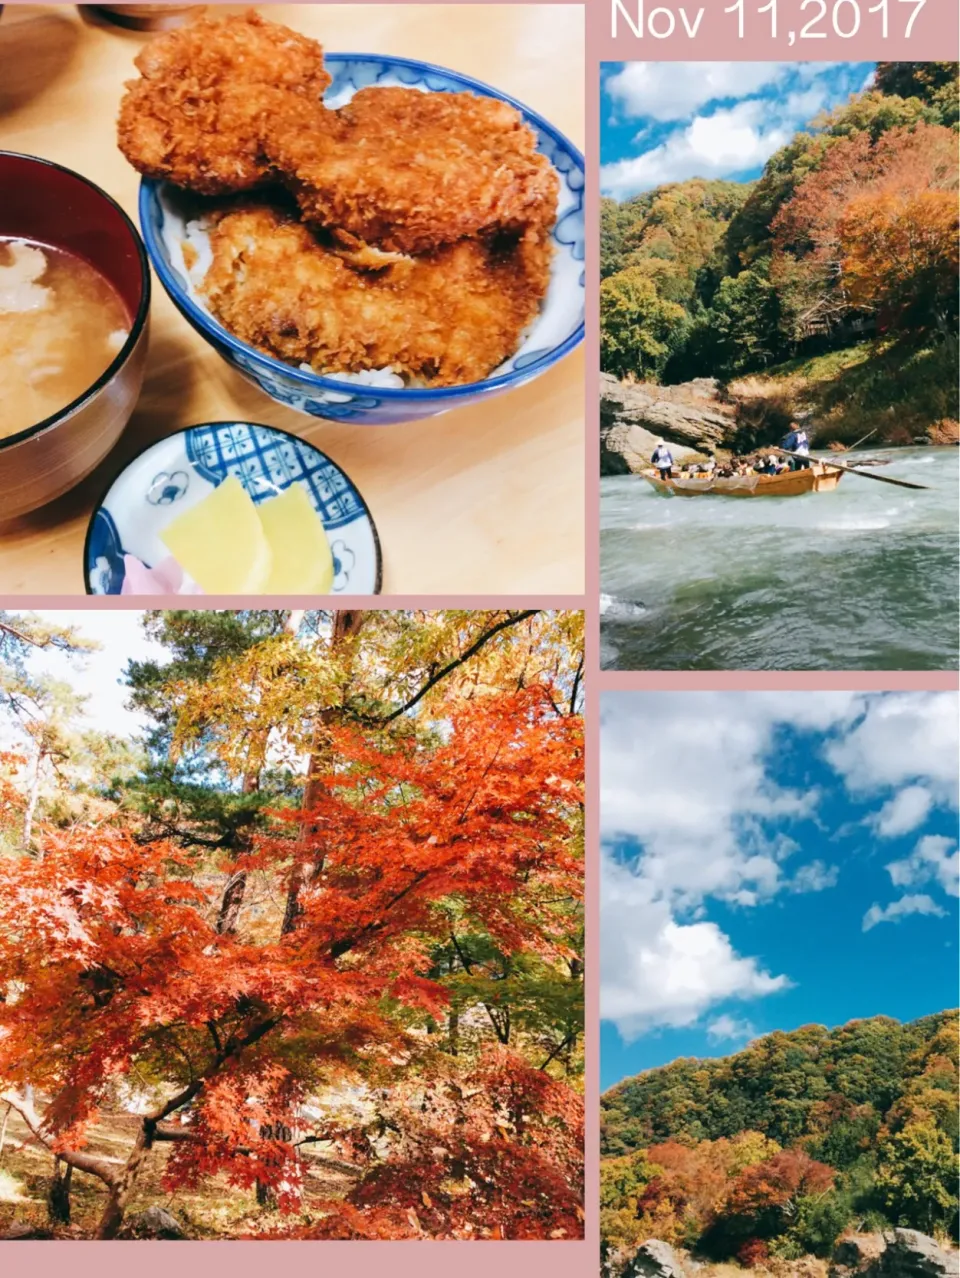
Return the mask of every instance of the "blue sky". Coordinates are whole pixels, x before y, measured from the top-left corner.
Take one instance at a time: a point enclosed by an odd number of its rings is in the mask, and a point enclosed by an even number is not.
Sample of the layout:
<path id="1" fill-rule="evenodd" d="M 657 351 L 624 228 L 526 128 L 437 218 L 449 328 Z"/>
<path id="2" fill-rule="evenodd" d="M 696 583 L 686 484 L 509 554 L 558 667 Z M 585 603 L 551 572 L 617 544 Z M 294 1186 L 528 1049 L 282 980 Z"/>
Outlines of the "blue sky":
<path id="1" fill-rule="evenodd" d="M 958 698 L 955 693 L 682 693 L 605 693 L 602 698 L 601 1078 L 604 1089 L 626 1076 L 686 1055 L 725 1056 L 760 1034 L 815 1022 L 831 1026 L 881 1013 L 904 1021 L 958 1004 L 957 822 Z"/>
<path id="2" fill-rule="evenodd" d="M 601 69 L 601 188 L 604 194 L 622 200 L 659 185 L 695 177 L 749 181 L 759 176 L 768 158 L 817 115 L 843 103 L 866 86 L 875 68 L 875 63 L 826 63 L 804 62 L 770 63 L 638 63 L 603 63 Z"/>

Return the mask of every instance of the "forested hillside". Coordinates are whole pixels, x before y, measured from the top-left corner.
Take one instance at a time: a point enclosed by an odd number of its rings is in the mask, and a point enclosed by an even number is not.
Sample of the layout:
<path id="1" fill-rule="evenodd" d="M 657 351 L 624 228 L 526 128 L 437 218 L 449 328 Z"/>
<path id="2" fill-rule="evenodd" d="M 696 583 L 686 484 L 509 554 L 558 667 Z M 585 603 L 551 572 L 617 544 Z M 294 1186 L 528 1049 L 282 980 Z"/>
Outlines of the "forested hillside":
<path id="1" fill-rule="evenodd" d="M 877 1229 L 897 1223 L 929 1232 L 957 1232 L 958 1026 L 957 1012 L 946 1012 L 904 1025 L 885 1016 L 855 1021 L 832 1031 L 817 1025 L 768 1035 L 732 1057 L 713 1060 L 682 1059 L 620 1083 L 602 1098 L 602 1231 L 605 1247 L 615 1258 L 652 1236 L 694 1248 L 716 1258 L 734 1256 L 751 1265 L 770 1255 L 791 1259 L 807 1253 L 824 1256 L 848 1224 Z"/>
<path id="2" fill-rule="evenodd" d="M 603 370 L 620 378 L 675 384 L 706 376 L 726 381 L 756 375 L 791 383 L 785 389 L 796 400 L 808 389 L 808 406 L 820 420 L 832 419 L 838 437 L 891 408 L 897 420 L 879 423 L 886 430 L 924 431 L 956 420 L 957 228 L 957 63 L 880 63 L 872 88 L 829 114 L 821 115 L 770 159 L 759 181 L 748 184 L 696 179 L 660 187 L 621 204 L 605 198 L 601 214 L 601 360 Z"/>

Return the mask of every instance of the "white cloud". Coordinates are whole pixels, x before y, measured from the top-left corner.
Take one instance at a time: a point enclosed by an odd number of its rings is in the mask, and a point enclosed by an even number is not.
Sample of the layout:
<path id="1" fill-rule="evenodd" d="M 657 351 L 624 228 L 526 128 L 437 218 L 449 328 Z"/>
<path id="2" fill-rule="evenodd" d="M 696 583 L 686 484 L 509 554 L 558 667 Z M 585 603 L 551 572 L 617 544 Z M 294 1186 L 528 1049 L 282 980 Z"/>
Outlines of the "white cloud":
<path id="1" fill-rule="evenodd" d="M 602 845 L 601 1011 L 628 1038 L 658 1026 L 691 1026 L 723 1001 L 761 997 L 789 987 L 789 975 L 769 971 L 761 958 L 741 953 L 707 913 L 711 897 L 745 909 L 758 908 L 781 892 L 818 892 L 836 887 L 840 868 L 817 858 L 794 867 L 800 849 L 786 831 L 791 820 L 816 818 L 820 794 L 800 779 L 791 787 L 777 783 L 779 735 L 785 728 L 827 735 L 822 751 L 863 802 L 876 791 L 922 787 L 947 801 L 956 785 L 949 773 L 950 751 L 956 752 L 956 727 L 951 717 L 957 698 L 936 699 L 937 694 L 753 693 L 606 693 L 601 700 L 601 829 Z M 956 874 L 956 853 L 935 841 L 921 840 L 914 855 L 923 879 L 911 858 L 910 882 L 941 882 Z M 930 896 L 910 896 L 885 908 L 875 904 L 864 919 L 864 930 L 911 913 L 943 913 Z M 884 827 L 890 830 L 920 817 L 917 795 L 882 808 Z"/>
<path id="2" fill-rule="evenodd" d="M 755 1037 L 755 1029 L 751 1022 L 745 1019 L 738 1019 L 727 1014 L 723 1014 L 710 1022 L 707 1026 L 707 1036 L 712 1042 L 735 1041 L 745 1041 Z"/>
<path id="3" fill-rule="evenodd" d="M 864 916 L 862 926 L 864 933 L 882 922 L 898 922 L 904 917 L 917 914 L 943 917 L 946 913 L 929 895 L 920 894 L 918 895 L 907 895 L 892 903 L 885 908 L 876 903 L 871 906 Z"/>
<path id="4" fill-rule="evenodd" d="M 630 1040 L 655 1027 L 682 1027 L 694 1024 L 712 1005 L 724 1000 L 757 998 L 789 987 L 786 975 L 771 976 L 756 960 L 738 955 L 717 924 L 705 921 L 683 924 L 674 919 L 666 902 L 657 898 L 648 882 L 607 857 L 602 867 L 601 892 L 601 997 L 603 1017 L 615 1023 L 624 1039 Z"/>
<path id="5" fill-rule="evenodd" d="M 885 804 L 875 819 L 874 824 L 880 837 L 891 838 L 908 833 L 922 824 L 928 815 L 933 805 L 933 796 L 925 786 L 917 785 L 910 785 L 901 790 Z"/>
<path id="6" fill-rule="evenodd" d="M 718 178 L 747 172 L 763 165 L 793 135 L 794 125 L 782 123 L 770 113 L 769 105 L 758 99 L 749 99 L 730 108 L 720 108 L 710 115 L 697 117 L 684 129 L 674 133 L 663 143 L 641 155 L 603 166 L 601 172 L 601 186 L 604 193 L 615 198 L 623 198 L 665 183 L 682 181 L 693 177 Z"/>
<path id="7" fill-rule="evenodd" d="M 957 693 L 951 692 L 924 693 L 895 693 L 869 699 L 863 718 L 853 729 L 831 744 L 827 752 L 828 759 L 854 793 L 869 794 L 920 783 L 941 803 L 957 807 L 960 752 Z"/>
<path id="8" fill-rule="evenodd" d="M 936 882 L 948 895 L 960 896 L 960 855 L 955 840 L 943 836 L 929 835 L 920 839 L 910 857 L 890 863 L 885 867 L 890 875 L 892 883 L 899 887 L 916 886 Z"/>
<path id="9" fill-rule="evenodd" d="M 770 156 L 825 109 L 841 101 L 860 85 L 853 80 L 858 73 L 851 64 L 769 62 L 727 63 L 636 63 L 625 63 L 603 82 L 612 105 L 614 123 L 636 120 L 642 125 L 634 143 L 639 153 L 602 166 L 600 183 L 604 194 L 623 199 L 656 186 L 695 177 L 712 178 L 734 177 L 762 168 Z M 648 148 L 644 140 L 653 129 L 659 132 L 658 144 Z"/>
<path id="10" fill-rule="evenodd" d="M 783 868 L 798 847 L 782 830 L 771 834 L 768 823 L 812 815 L 819 797 L 814 791 L 779 787 L 769 775 L 768 764 L 780 725 L 821 731 L 854 721 L 860 708 L 855 694 L 836 694 L 757 693 L 608 694 L 602 698 L 601 829 L 605 847 L 602 870 L 601 1011 L 629 1038 L 657 1025 L 690 1026 L 720 1000 L 756 998 L 788 987 L 788 976 L 770 974 L 758 959 L 740 955 L 719 927 L 703 918 L 704 901 L 712 896 L 749 909 L 790 885 L 805 892 L 828 887 L 836 872 L 819 861 L 787 877 Z M 612 844 L 643 849 L 630 864 L 614 856 Z"/>
<path id="11" fill-rule="evenodd" d="M 783 886 L 782 863 L 797 847 L 782 831 L 770 835 L 767 822 L 811 815 L 819 798 L 813 790 L 789 790 L 776 785 L 768 775 L 767 762 L 778 725 L 824 730 L 849 720 L 859 708 L 854 693 L 764 693 L 744 695 L 727 693 L 606 695 L 602 703 L 601 827 L 604 840 L 633 839 L 643 847 L 643 876 L 673 904 L 692 907 L 707 894 L 733 900 L 743 890 L 767 898 Z"/>
<path id="12" fill-rule="evenodd" d="M 605 88 L 620 115 L 630 118 L 648 118 L 662 122 L 685 120 L 712 101 L 743 97 L 775 83 L 793 65 L 788 63 L 672 62 L 630 62 L 606 80 Z"/>
<path id="13" fill-rule="evenodd" d="M 795 892 L 819 892 L 836 886 L 839 875 L 839 867 L 828 865 L 820 860 L 815 860 L 800 867 L 794 875 L 789 884 L 790 889 Z"/>

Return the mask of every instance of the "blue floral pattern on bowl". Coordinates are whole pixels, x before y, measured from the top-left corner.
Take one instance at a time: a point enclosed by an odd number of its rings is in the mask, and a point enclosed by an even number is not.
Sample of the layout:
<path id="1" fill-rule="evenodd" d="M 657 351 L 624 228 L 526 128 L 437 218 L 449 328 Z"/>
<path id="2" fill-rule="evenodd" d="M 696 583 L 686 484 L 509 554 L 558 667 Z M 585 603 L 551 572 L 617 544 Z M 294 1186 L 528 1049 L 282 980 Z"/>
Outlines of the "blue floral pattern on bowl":
<path id="1" fill-rule="evenodd" d="M 84 554 L 87 591 L 92 594 L 120 594 L 124 577 L 123 554 L 131 554 L 150 568 L 170 555 L 160 538 L 161 531 L 182 510 L 198 502 L 231 475 L 238 479 L 256 504 L 296 483 L 305 489 L 329 536 L 334 564 L 333 594 L 379 594 L 382 572 L 377 532 L 365 503 L 349 477 L 323 453 L 305 441 L 275 428 L 244 422 L 219 422 L 195 426 L 171 435 L 143 451 L 118 475 L 90 518 Z"/>
<path id="2" fill-rule="evenodd" d="M 234 337 L 206 310 L 191 287 L 177 246 L 185 237 L 186 216 L 178 203 L 175 188 L 145 178 L 140 186 L 139 213 L 146 247 L 156 273 L 179 311 L 228 363 L 278 403 L 315 417 L 380 425 L 421 419 L 486 399 L 530 382 L 575 348 L 583 340 L 585 299 L 584 161 L 581 152 L 540 116 L 513 99 L 474 79 L 420 61 L 353 54 L 325 54 L 325 64 L 333 80 L 324 97 L 328 106 L 343 106 L 359 89 L 373 85 L 400 85 L 428 92 L 468 92 L 510 103 L 537 135 L 539 150 L 551 161 L 560 178 L 558 217 L 552 234 L 555 245 L 550 284 L 540 315 L 518 351 L 486 380 L 462 386 L 434 389 L 373 386 L 334 376 L 323 377 L 273 359 Z"/>

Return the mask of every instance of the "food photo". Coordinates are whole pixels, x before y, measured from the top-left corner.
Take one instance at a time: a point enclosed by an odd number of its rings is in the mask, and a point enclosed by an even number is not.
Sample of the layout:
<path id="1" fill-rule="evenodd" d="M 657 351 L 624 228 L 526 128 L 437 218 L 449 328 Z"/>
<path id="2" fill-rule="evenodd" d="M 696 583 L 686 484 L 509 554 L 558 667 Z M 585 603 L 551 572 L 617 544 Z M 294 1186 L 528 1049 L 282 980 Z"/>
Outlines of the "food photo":
<path id="1" fill-rule="evenodd" d="M 6 593 L 174 594 L 579 591 L 583 588 L 583 326 L 584 304 L 581 6 L 31 6 L 8 9 L 0 26 L 0 177 L 9 196 L 0 207 L 0 367 L 13 391 L 0 431 L 0 588 Z M 196 528 L 208 540 L 184 558 L 183 530 L 203 501 Z M 552 59 L 532 61 L 522 52 L 533 28 Z M 216 442 L 214 466 L 191 454 L 193 439 Z M 282 509 L 283 548 L 263 528 Z"/>

